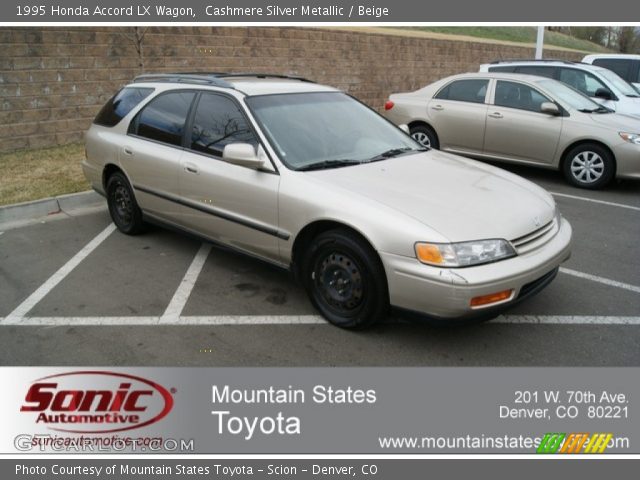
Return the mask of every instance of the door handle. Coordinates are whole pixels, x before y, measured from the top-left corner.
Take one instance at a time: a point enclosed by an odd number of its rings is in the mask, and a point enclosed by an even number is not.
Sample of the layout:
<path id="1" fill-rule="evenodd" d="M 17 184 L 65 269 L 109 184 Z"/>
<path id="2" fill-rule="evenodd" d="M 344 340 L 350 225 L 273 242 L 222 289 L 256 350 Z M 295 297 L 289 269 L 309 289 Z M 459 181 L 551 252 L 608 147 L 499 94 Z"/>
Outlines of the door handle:
<path id="1" fill-rule="evenodd" d="M 196 174 L 198 174 L 199 171 L 196 165 L 192 163 L 185 163 L 184 166 L 184 170 L 189 173 Z"/>
<path id="2" fill-rule="evenodd" d="M 134 154 L 133 150 L 129 147 L 124 147 L 123 149 L 124 153 L 128 155 L 132 155 Z"/>
<path id="3" fill-rule="evenodd" d="M 503 118 L 503 116 L 502 114 L 498 112 L 496 112 L 488 114 L 489 117 L 496 118 Z"/>
<path id="4" fill-rule="evenodd" d="M 439 105 L 434 105 L 430 107 L 434 110 L 439 110 L 437 111 L 444 110 L 444 107 L 443 106 L 438 104 Z"/>

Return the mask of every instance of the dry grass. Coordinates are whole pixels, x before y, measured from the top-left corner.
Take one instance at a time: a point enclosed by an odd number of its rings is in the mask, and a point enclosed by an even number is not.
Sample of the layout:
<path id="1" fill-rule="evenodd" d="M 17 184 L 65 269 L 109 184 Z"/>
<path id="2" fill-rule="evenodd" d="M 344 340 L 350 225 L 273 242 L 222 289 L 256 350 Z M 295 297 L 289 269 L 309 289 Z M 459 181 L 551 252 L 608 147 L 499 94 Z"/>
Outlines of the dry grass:
<path id="1" fill-rule="evenodd" d="M 84 157 L 84 145 L 79 143 L 34 150 L 25 150 L 0 154 L 0 205 L 10 204 L 87 190 L 89 186 L 82 173 L 81 162 Z"/>

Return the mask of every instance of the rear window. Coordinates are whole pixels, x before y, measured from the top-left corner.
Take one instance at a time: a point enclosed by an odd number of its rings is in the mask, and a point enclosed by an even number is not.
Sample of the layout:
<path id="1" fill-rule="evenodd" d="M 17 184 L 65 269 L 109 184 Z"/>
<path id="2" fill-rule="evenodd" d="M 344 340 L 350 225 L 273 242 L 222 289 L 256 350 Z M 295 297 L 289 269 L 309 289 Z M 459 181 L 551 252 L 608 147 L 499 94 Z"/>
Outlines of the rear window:
<path id="1" fill-rule="evenodd" d="M 128 113 L 153 92 L 153 88 L 124 87 L 106 103 L 95 118 L 94 123 L 103 126 L 112 127 L 118 124 Z"/>

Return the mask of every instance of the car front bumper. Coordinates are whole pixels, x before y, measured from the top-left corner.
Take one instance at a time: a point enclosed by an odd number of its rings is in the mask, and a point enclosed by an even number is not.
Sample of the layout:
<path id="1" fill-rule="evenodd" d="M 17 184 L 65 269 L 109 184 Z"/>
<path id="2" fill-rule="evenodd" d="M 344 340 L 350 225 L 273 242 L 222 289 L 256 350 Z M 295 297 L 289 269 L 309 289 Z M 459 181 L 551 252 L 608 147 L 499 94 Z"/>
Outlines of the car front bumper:
<path id="1" fill-rule="evenodd" d="M 636 179 L 640 179 L 640 146 L 626 142 L 616 146 L 614 149 L 614 154 L 616 158 L 616 176 L 619 178 Z"/>
<path id="2" fill-rule="evenodd" d="M 441 319 L 461 319 L 494 315 L 497 311 L 508 307 L 538 292 L 553 280 L 560 264 L 570 257 L 572 229 L 568 221 L 562 219 L 558 230 L 554 237 L 537 249 L 509 259 L 474 267 L 458 268 L 440 268 L 422 264 L 415 258 L 380 252 L 380 255 L 386 271 L 391 303 L 394 307 Z M 503 291 L 513 289 L 511 296 L 505 300 L 480 307 L 471 307 L 471 299 L 481 296 Z"/>

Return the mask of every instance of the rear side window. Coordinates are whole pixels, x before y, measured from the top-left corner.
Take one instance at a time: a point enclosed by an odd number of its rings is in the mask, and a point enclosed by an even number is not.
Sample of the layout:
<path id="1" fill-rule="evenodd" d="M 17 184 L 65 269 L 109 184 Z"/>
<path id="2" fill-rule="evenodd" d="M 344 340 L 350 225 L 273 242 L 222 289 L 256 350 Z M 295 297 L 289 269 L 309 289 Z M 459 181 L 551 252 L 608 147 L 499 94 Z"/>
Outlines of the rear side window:
<path id="1" fill-rule="evenodd" d="M 488 71 L 493 72 L 514 73 L 517 67 L 513 66 L 496 66 L 494 67 L 489 67 Z"/>
<path id="2" fill-rule="evenodd" d="M 609 58 L 605 59 L 598 59 L 594 60 L 593 64 L 613 71 L 617 74 L 623 79 L 630 80 L 631 75 L 630 68 L 632 63 L 631 60 L 625 59 L 612 59 Z"/>
<path id="3" fill-rule="evenodd" d="M 110 127 L 117 125 L 128 113 L 153 92 L 154 88 L 125 87 L 110 99 L 102 108 L 96 117 L 94 123 L 100 125 Z"/>
<path id="4" fill-rule="evenodd" d="M 185 91 L 181 91 L 162 94 L 150 101 L 141 111 L 138 115 L 133 128 L 133 132 L 142 137 L 171 145 L 181 146 L 186 119 L 192 102 L 195 96 L 195 92 Z"/>
<path id="5" fill-rule="evenodd" d="M 469 79 L 467 80 L 460 80 L 452 82 L 442 89 L 436 94 L 435 98 L 445 100 L 450 100 L 474 103 L 484 103 L 489 80 L 477 79 Z"/>
<path id="6" fill-rule="evenodd" d="M 545 77 L 550 78 L 554 78 L 556 69 L 554 67 L 534 66 L 521 66 L 516 69 L 516 72 L 529 75 L 533 75 Z"/>
<path id="7" fill-rule="evenodd" d="M 247 143 L 257 146 L 257 141 L 243 114 L 232 100 L 222 95 L 203 93 L 199 101 L 192 127 L 190 148 L 196 151 L 217 156 L 221 156 L 225 145 L 238 142 Z"/>

